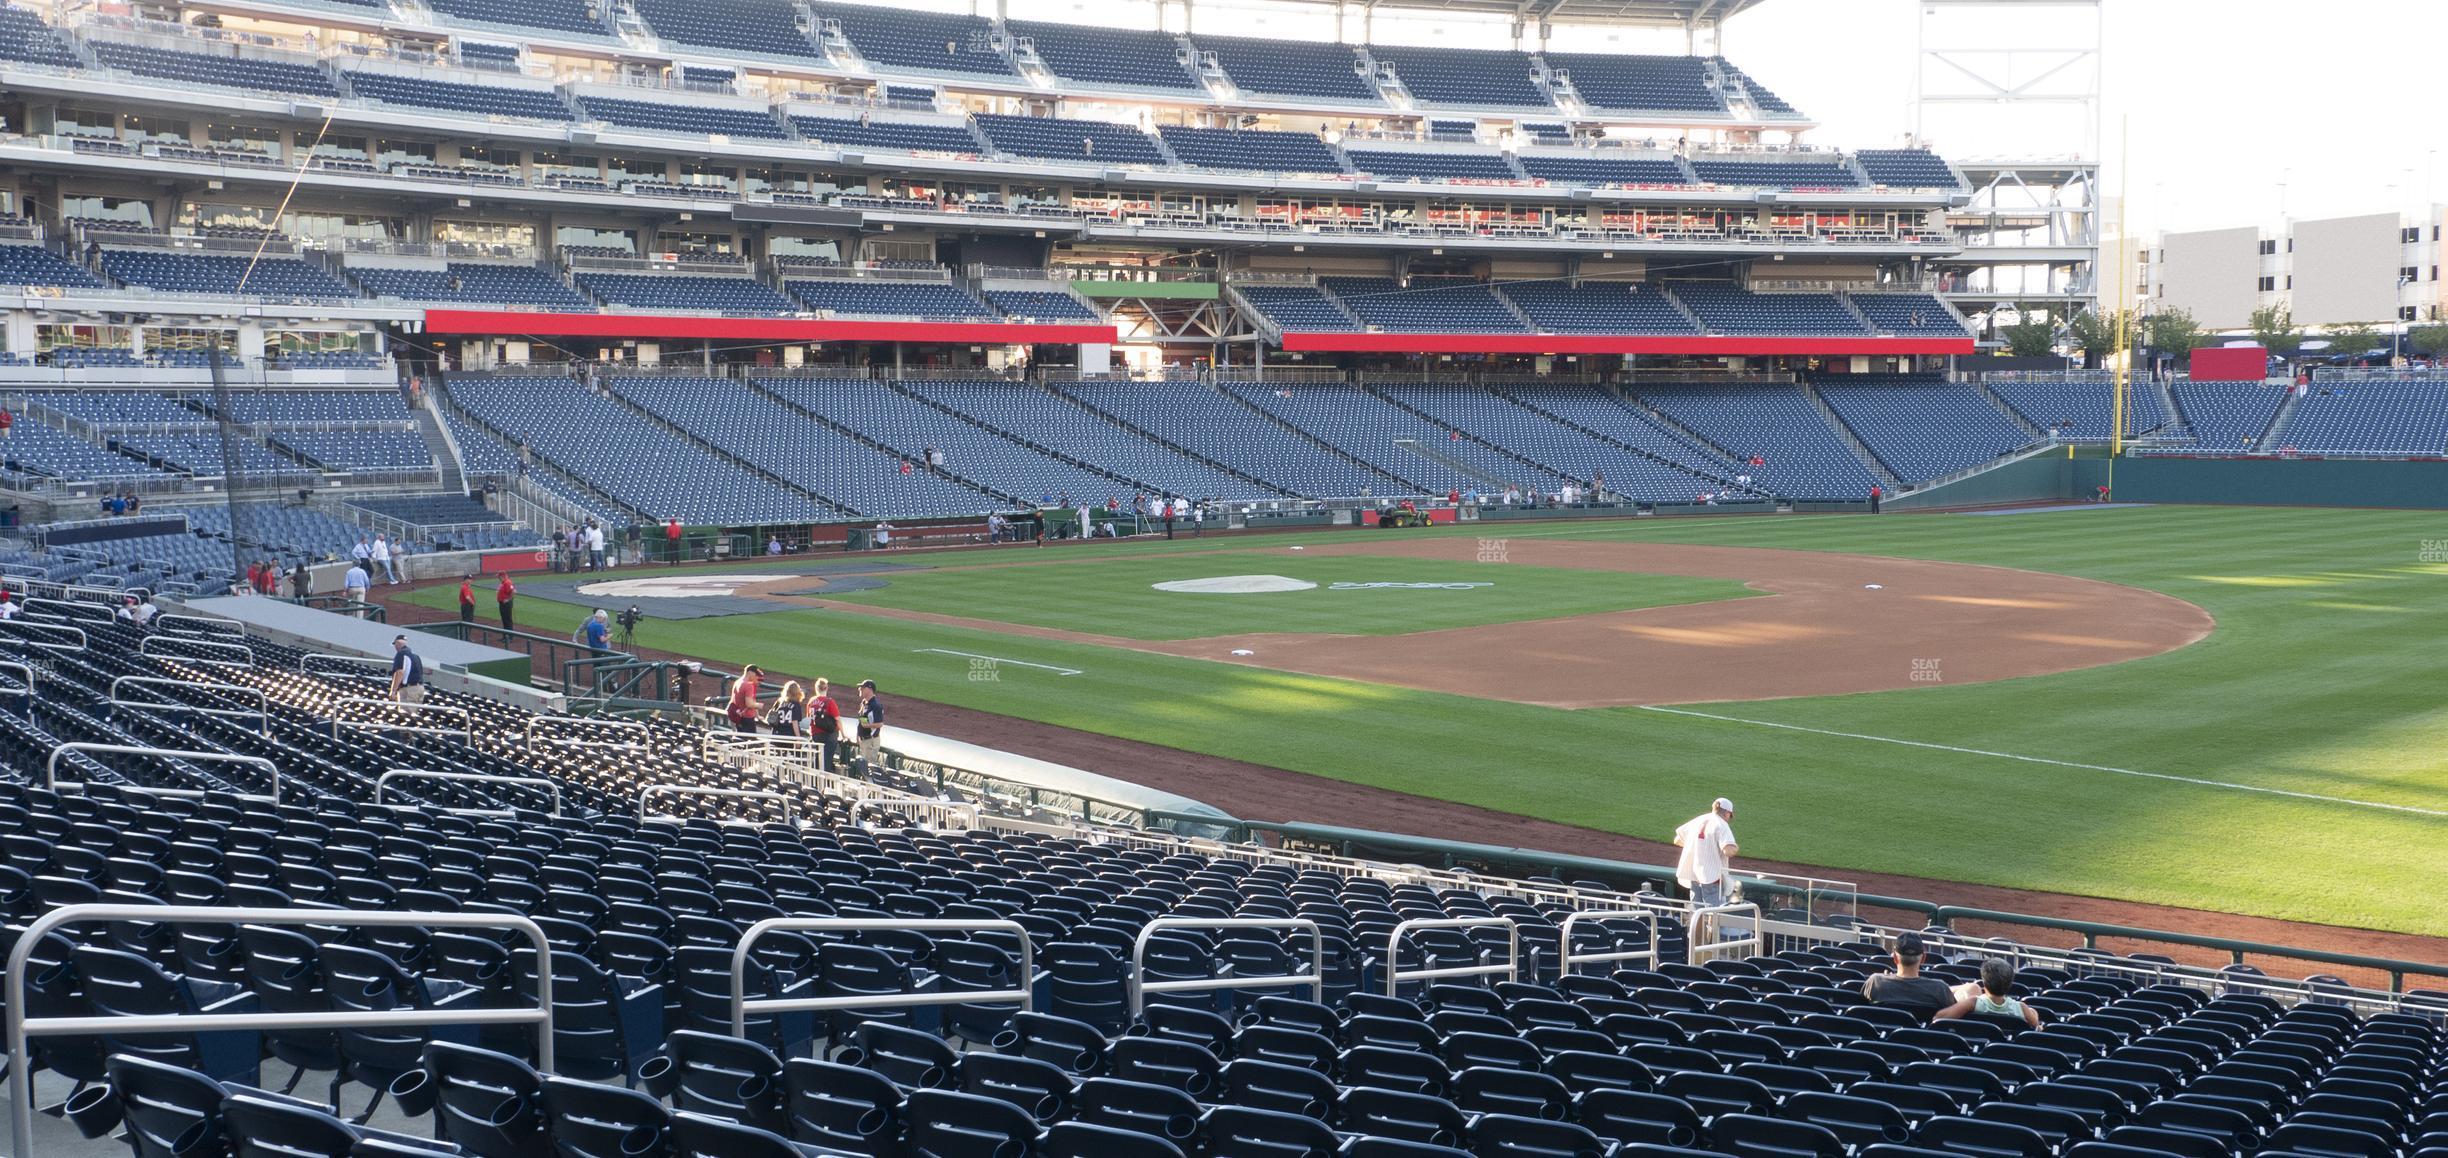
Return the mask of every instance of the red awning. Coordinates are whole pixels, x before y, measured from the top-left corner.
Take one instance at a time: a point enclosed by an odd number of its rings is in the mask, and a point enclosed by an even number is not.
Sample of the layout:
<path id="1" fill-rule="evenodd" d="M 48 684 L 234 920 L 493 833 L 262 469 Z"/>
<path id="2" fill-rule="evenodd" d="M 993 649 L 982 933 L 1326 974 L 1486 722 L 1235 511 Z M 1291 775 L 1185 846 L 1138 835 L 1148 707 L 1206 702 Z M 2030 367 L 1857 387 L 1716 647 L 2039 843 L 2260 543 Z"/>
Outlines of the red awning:
<path id="1" fill-rule="evenodd" d="M 1974 353 L 1973 338 L 1958 338 L 1598 335 L 1441 334 L 1340 332 L 1283 333 L 1281 349 L 1296 352 L 1340 352 L 1525 354 L 1784 355 L 1850 356 L 1855 355 L 1938 355 Z"/>
<path id="2" fill-rule="evenodd" d="M 782 342 L 888 342 L 978 344 L 1059 344 L 1114 343 L 1119 339 L 1115 326 L 1098 324 L 956 323 L 640 314 L 562 313 L 500 310 L 428 310 L 425 315 L 425 332 L 440 335 L 518 336 L 523 335 L 642 339 L 690 338 Z"/>

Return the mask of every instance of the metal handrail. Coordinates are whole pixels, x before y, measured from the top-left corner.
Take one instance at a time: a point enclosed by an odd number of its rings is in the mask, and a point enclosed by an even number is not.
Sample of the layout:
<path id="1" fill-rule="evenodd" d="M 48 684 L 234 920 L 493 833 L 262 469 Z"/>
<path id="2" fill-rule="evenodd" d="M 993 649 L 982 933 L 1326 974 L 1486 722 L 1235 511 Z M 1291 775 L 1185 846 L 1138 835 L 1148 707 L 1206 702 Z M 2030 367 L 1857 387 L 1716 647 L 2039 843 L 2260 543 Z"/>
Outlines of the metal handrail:
<path id="1" fill-rule="evenodd" d="M 1694 908 L 1688 929 L 1686 963 L 1696 965 L 1707 959 L 1730 955 L 1739 957 L 1759 954 L 1764 951 L 1765 939 L 1764 924 L 1759 906 L 1752 902 L 1739 902 L 1720 906 Z M 1745 917 L 1749 921 L 1750 937 L 1722 940 L 1711 940 L 1720 919 L 1730 916 Z"/>
<path id="2" fill-rule="evenodd" d="M 580 747 L 609 748 L 647 748 L 653 732 L 646 724 L 634 721 L 574 716 L 537 715 L 529 717 L 524 726 L 522 746 L 531 749 L 535 746 L 538 726 L 547 724 L 560 725 L 577 724 L 593 728 L 604 728 L 639 733 L 639 741 L 607 741 L 567 735 L 548 737 L 555 742 Z"/>
<path id="3" fill-rule="evenodd" d="M 152 1033 L 332 1029 L 427 1028 L 437 1024 L 538 1025 L 537 1068 L 547 1074 L 555 1069 L 550 941 L 532 920 L 515 914 L 357 911 L 316 908 L 242 908 L 195 906 L 76 904 L 52 910 L 26 928 L 9 955 L 5 975 L 5 1027 L 14 1155 L 34 1155 L 33 1069 L 28 1042 L 30 1038 Z M 540 965 L 535 971 L 536 1009 L 493 1009 L 58 1017 L 27 1018 L 26 972 L 32 954 L 45 938 L 62 925 L 95 921 L 170 923 L 475 928 L 506 929 L 524 934 L 534 945 Z"/>
<path id="4" fill-rule="evenodd" d="M 937 830 L 976 831 L 980 826 L 981 809 L 977 804 L 912 795 L 841 773 L 829 773 L 814 768 L 793 771 L 792 776 L 811 780 L 818 791 L 839 797 L 854 804 L 907 815 L 918 822 L 931 824 Z"/>
<path id="5" fill-rule="evenodd" d="M 1131 1017 L 1136 1018 L 1143 1012 L 1147 993 L 1184 992 L 1206 992 L 1233 989 L 1306 985 L 1312 989 L 1314 1001 L 1325 1002 L 1324 947 L 1322 931 L 1314 920 L 1299 918 L 1165 918 L 1154 919 L 1143 925 L 1133 945 L 1130 979 L 1126 989 Z M 1153 935 L 1161 929 L 1207 928 L 1212 929 L 1259 928 L 1307 930 L 1312 943 L 1312 970 L 1305 975 L 1217 978 L 1151 982 L 1146 980 L 1145 951 Z"/>
<path id="6" fill-rule="evenodd" d="M 0 620 L 0 636 L 12 635 L 19 629 L 31 629 L 36 635 L 18 635 L 28 647 L 66 653 L 84 652 L 89 647 L 90 638 L 83 629 L 67 625 L 32 622 L 21 619 Z M 43 632 L 62 632 L 71 634 L 76 638 L 73 645 L 62 642 L 44 642 L 35 636 Z"/>
<path id="7" fill-rule="evenodd" d="M 180 750 L 90 742 L 67 742 L 55 746 L 47 757 L 44 770 L 44 786 L 55 792 L 64 785 L 56 779 L 56 770 L 62 756 L 71 751 L 99 754 L 121 754 L 155 756 L 211 763 L 240 763 L 260 766 L 268 771 L 273 789 L 269 795 L 237 793 L 240 799 L 279 801 L 281 781 L 278 766 L 267 758 L 230 753 Z M 201 797 L 208 793 L 202 789 L 161 788 L 146 786 L 144 790 L 160 794 Z M 64 782 L 67 787 L 82 788 L 87 782 Z"/>
<path id="8" fill-rule="evenodd" d="M 245 625 L 238 620 L 215 616 L 170 613 L 157 616 L 154 622 L 160 631 L 176 635 L 194 635 L 209 634 L 234 636 L 239 639 L 245 639 Z M 173 626 L 174 623 L 192 623 L 212 625 L 225 625 L 229 631 L 192 631 Z"/>
<path id="9" fill-rule="evenodd" d="M 270 697 L 261 688 L 238 684 L 204 683 L 160 677 L 129 675 L 114 678 L 106 695 L 108 704 L 114 707 L 164 708 L 213 716 L 258 718 L 260 734 L 270 736 Z M 128 684 L 175 687 L 253 696 L 259 706 L 253 710 L 207 707 L 169 700 L 155 701 L 126 700 L 121 697 L 121 688 Z"/>
<path id="10" fill-rule="evenodd" d="M 2095 948 L 2101 938 L 2148 941 L 2225 951 L 2240 965 L 2247 955 L 2271 956 L 2386 973 L 2391 979 L 2393 991 L 2402 991 L 2406 975 L 2448 977 L 2448 965 L 2400 960 L 2231 939 L 2219 937 L 2011 913 L 1958 906 L 1940 906 L 1929 915 L 1929 923 L 1948 927 L 1958 921 L 1976 921 L 2065 930 L 2081 934 L 2085 948 Z"/>
<path id="11" fill-rule="evenodd" d="M 1819 900 L 1832 899 L 1842 902 L 1848 915 L 1857 910 L 1858 887 L 1856 882 L 1794 874 L 1772 873 L 1753 870 L 1745 870 L 1734 875 L 1746 890 L 1761 884 L 1771 884 L 1779 894 L 1800 897 L 1805 911 L 1817 916 Z"/>
<path id="12" fill-rule="evenodd" d="M 36 671 L 30 664 L 14 661 L 0 661 L 0 672 L 15 671 L 23 674 L 24 693 L 27 703 L 27 717 L 31 720 L 33 702 L 36 696 Z M 12 689 L 0 688 L 0 696 L 16 694 Z"/>
<path id="13" fill-rule="evenodd" d="M 1400 922 L 1390 931 L 1386 961 L 1386 995 L 1396 996 L 1401 982 L 1449 977 L 1501 975 L 1511 980 L 1519 977 L 1520 947 L 1519 925 L 1512 918 L 1491 916 L 1458 918 L 1414 919 Z M 1505 964 L 1402 971 L 1397 968 L 1399 946 L 1405 933 L 1421 929 L 1479 927 L 1503 926 L 1509 934 L 1509 958 Z"/>
<path id="14" fill-rule="evenodd" d="M 473 745 L 473 716 L 467 709 L 447 704 L 412 703 L 365 697 L 345 697 L 331 704 L 330 726 L 333 738 L 338 739 L 342 727 L 406 732 L 431 735 L 459 735 L 464 744 Z M 373 705 L 389 709 L 408 709 L 413 717 L 433 712 L 455 714 L 462 722 L 459 728 L 427 727 L 375 719 L 342 719 L 343 709 L 351 705 Z"/>
<path id="15" fill-rule="evenodd" d="M 2066 969 L 2077 977 L 2117 976 L 2143 984 L 2171 984 L 2211 992 L 2254 992 L 2284 1003 L 2316 1003 L 2367 1007 L 2375 1012 L 2396 1010 L 2404 1006 L 2401 993 L 2348 985 L 2235 973 L 2224 968 L 2121 957 L 2088 947 L 2065 949 L 2019 943 L 2003 947 L 1990 939 L 1962 934 L 1929 932 L 1924 934 L 1931 950 L 1975 957 L 2001 957 L 2019 966 L 2029 965 Z M 1876 930 L 1883 942 L 1891 944 L 1894 931 Z"/>
<path id="16" fill-rule="evenodd" d="M 539 786 L 549 791 L 552 801 L 551 816 L 562 816 L 564 806 L 561 783 L 548 778 L 440 771 L 422 769 L 392 768 L 377 776 L 372 803 L 382 805 L 385 786 L 397 779 L 428 779 L 461 782 L 477 782 Z M 512 809 L 467 809 L 451 808 L 442 811 L 456 813 L 478 813 L 490 815 L 504 815 L 514 813 Z"/>
<path id="17" fill-rule="evenodd" d="M 43 598 L 29 595 L 23 604 L 23 613 L 29 616 L 38 614 L 55 615 L 63 619 L 91 626 L 108 626 L 115 622 L 115 617 L 108 607 L 85 601 Z M 77 613 L 98 611 L 99 615 Z"/>
<path id="18" fill-rule="evenodd" d="M 1199 825 L 1222 830 L 1230 841 L 1245 842 L 1261 831 L 1298 843 L 1314 843 L 1347 850 L 1356 846 L 1399 851 L 1422 862 L 1467 862 L 1487 867 L 1542 870 L 1567 879 L 1577 876 L 1642 880 L 1663 887 L 1675 881 L 1673 867 L 1303 822 L 1254 820 L 1136 807 L 1128 809 L 1138 823 Z M 1915 915 L 1914 928 L 1964 921 L 2003 923 L 2073 933 L 2090 947 L 2105 939 L 2197 947 L 2225 953 L 2238 960 L 2250 955 L 2369 970 L 2390 976 L 2394 988 L 2402 989 L 2407 977 L 2448 977 L 2448 964 L 2345 953 L 2183 932 L 1936 904 L 1924 899 L 1861 892 L 1854 897 L 1859 906 Z M 1199 842 L 1167 832 L 1124 831 L 1083 829 L 1105 839 L 1121 839 L 1172 850 L 1191 846 L 1208 855 L 1293 860 L 1288 854 L 1256 844 Z M 1445 880 L 1444 874 L 1383 860 L 1364 863 L 1372 874 L 1412 880 Z M 1799 895 L 1791 887 L 1737 872 L 1746 895 Z M 1526 895 L 1535 890 L 1525 881 L 1485 876 L 1472 878 L 1478 885 Z M 1567 888 L 1549 887 L 1547 891 L 1565 898 L 1584 894 Z"/>
<path id="19" fill-rule="evenodd" d="M 1559 925 L 1559 946 L 1558 973 L 1564 975 L 1573 974 L 1576 965 L 1639 960 L 1654 966 L 1658 959 L 1659 945 L 1657 922 L 1662 912 L 1635 909 L 1620 910 L 1581 910 L 1567 915 Z M 1622 918 L 1637 918 L 1642 920 L 1648 932 L 1649 949 L 1645 950 L 1577 954 L 1573 951 L 1571 937 L 1576 923 L 1586 920 L 1599 922 Z"/>
<path id="20" fill-rule="evenodd" d="M 219 666 L 252 668 L 255 664 L 252 649 L 244 645 L 225 643 L 185 636 L 155 636 L 146 636 L 139 646 L 139 654 L 148 658 L 165 659 Z M 164 642 L 214 649 L 234 650 L 243 656 L 242 661 L 193 655 L 162 654 L 152 649 L 154 644 Z"/>
<path id="21" fill-rule="evenodd" d="M 125 596 L 132 592 L 148 592 L 142 587 L 118 588 L 94 587 L 75 584 L 66 584 L 61 586 L 62 599 L 71 602 L 80 602 L 99 605 L 108 610 L 116 607 Z M 74 598 L 80 594 L 94 597 L 85 599 Z"/>
<path id="22" fill-rule="evenodd" d="M 821 745 L 810 737 L 729 732 L 708 728 L 701 732 L 700 755 L 721 760 L 860 805 L 906 814 L 915 820 L 938 829 L 977 830 L 982 812 L 976 803 L 916 795 L 841 772 L 828 771 L 820 766 Z"/>
<path id="23" fill-rule="evenodd" d="M 658 793 L 680 796 L 703 796 L 733 798 L 769 799 L 782 803 L 786 823 L 796 821 L 796 801 L 782 793 L 749 789 L 727 789 L 663 783 L 645 786 L 638 793 L 638 818 L 642 821 L 650 819 L 681 819 L 675 814 L 648 814 L 645 807 L 649 798 Z"/>
<path id="24" fill-rule="evenodd" d="M 318 674 L 314 669 L 313 660 L 338 661 L 355 664 L 367 664 L 388 666 L 389 661 L 380 657 L 326 653 L 308 653 L 301 656 L 299 662 L 299 672 L 303 675 L 313 675 Z M 343 672 L 337 674 L 350 675 L 354 673 Z"/>
<path id="25" fill-rule="evenodd" d="M 826 1010 L 974 1004 L 1016 1001 L 1022 1012 L 1033 1011 L 1033 945 L 1026 929 L 1012 920 L 885 919 L 785 917 L 767 919 L 750 926 L 734 950 L 731 974 L 731 1016 L 733 1036 L 746 1037 L 746 1019 L 750 1010 L 778 1013 Z M 747 999 L 746 994 L 746 968 L 754 943 L 768 932 L 848 932 L 885 930 L 916 932 L 1007 932 L 1017 937 L 1020 946 L 1019 987 L 1009 990 L 966 990 L 934 993 L 866 994 L 832 997 Z"/>

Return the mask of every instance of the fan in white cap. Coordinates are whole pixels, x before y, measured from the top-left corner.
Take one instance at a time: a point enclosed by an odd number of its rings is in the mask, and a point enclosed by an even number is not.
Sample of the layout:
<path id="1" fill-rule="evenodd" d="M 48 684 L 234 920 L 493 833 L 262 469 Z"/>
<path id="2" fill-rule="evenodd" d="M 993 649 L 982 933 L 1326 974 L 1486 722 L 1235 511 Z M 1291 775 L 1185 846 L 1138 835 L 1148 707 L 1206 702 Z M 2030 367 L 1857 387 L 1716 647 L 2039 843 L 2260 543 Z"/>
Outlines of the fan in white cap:
<path id="1" fill-rule="evenodd" d="M 1674 842 L 1680 851 L 1676 868 L 1677 879 L 1696 904 L 1704 908 L 1713 908 L 1729 903 L 1732 861 L 1739 848 L 1729 822 L 1735 810 L 1731 799 L 1719 797 L 1712 802 L 1711 810 L 1684 823 L 1674 833 Z"/>

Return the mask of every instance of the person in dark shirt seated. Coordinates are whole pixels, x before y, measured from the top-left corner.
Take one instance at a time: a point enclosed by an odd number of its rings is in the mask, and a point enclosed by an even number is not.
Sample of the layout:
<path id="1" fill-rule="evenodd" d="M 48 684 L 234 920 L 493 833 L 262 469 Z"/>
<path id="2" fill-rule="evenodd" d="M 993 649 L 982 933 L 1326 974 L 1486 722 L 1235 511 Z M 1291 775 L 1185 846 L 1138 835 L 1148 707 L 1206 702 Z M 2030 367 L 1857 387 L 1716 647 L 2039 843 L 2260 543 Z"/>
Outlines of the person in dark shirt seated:
<path id="1" fill-rule="evenodd" d="M 1863 983 L 1863 995 L 1873 1004 L 1907 1009 L 1924 1021 L 1929 1020 L 1939 1011 L 1953 1006 L 1957 999 L 1953 987 L 1940 979 L 1920 976 L 1920 968 L 1927 951 L 1924 939 L 1919 933 L 1907 931 L 1896 936 L 1893 948 L 1894 971 L 1873 976 Z"/>

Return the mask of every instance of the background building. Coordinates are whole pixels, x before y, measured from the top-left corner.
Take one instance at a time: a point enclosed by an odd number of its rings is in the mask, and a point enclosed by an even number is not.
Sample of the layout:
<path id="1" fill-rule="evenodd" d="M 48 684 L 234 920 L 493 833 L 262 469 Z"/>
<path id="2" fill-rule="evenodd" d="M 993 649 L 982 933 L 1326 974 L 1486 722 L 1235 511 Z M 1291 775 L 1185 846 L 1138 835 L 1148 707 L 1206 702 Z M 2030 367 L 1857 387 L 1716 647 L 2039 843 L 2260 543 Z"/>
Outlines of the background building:
<path id="1" fill-rule="evenodd" d="M 2443 209 L 2437 205 L 2414 211 L 2286 221 L 2275 226 L 2163 232 L 2149 239 L 2136 264 L 2136 284 L 2145 310 L 2185 309 L 2207 329 L 2245 329 L 2256 308 L 2286 306 L 2296 325 L 2315 329 L 2362 325 L 2383 328 L 2441 319 L 2448 297 L 2440 279 Z"/>

